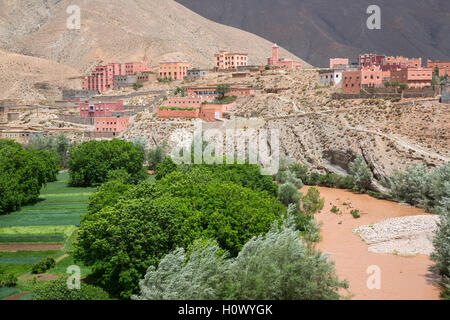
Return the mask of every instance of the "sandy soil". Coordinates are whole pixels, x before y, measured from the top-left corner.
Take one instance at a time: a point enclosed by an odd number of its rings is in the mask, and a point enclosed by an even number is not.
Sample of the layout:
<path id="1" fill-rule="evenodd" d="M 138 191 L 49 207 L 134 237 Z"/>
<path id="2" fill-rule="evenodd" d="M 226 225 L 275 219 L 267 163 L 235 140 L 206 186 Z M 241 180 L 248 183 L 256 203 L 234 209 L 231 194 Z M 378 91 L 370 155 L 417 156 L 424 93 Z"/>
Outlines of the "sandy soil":
<path id="1" fill-rule="evenodd" d="M 21 251 L 43 251 L 58 250 L 62 248 L 64 246 L 61 244 L 11 244 L 9 245 L 0 245 L 0 251 L 6 251 L 10 252 Z"/>
<path id="2" fill-rule="evenodd" d="M 342 190 L 318 187 L 321 196 L 325 198 L 325 206 L 321 213 L 316 215 L 317 222 L 321 224 L 321 231 L 322 239 L 317 248 L 331 255 L 331 260 L 335 261 L 336 269 L 340 277 L 349 281 L 351 298 L 359 300 L 392 300 L 439 299 L 439 288 L 437 284 L 437 275 L 428 270 L 434 263 L 426 256 L 405 257 L 393 255 L 372 253 L 368 251 L 368 245 L 357 235 L 352 232 L 353 229 L 363 225 L 370 225 L 391 218 L 426 214 L 423 210 L 387 201 L 375 199 L 367 195 L 362 195 Z M 370 290 L 367 286 L 367 281 L 372 274 L 365 273 L 370 266 L 378 266 L 381 271 L 381 288 Z M 349 212 L 354 209 L 360 210 L 360 218 L 355 220 Z M 337 214 L 330 211 L 335 205 L 341 212 Z M 301 190 L 306 191 L 307 187 Z"/>

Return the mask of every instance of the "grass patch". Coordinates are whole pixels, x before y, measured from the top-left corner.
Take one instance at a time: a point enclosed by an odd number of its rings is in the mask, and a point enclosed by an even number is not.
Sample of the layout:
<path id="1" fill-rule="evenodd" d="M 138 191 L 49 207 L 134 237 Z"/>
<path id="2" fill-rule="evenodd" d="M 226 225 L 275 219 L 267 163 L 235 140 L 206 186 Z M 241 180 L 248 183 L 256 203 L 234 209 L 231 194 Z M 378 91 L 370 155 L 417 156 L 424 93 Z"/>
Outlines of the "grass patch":
<path id="1" fill-rule="evenodd" d="M 81 276 L 88 276 L 91 272 L 91 268 L 87 267 L 80 262 L 75 262 L 73 256 L 70 256 L 63 259 L 59 262 L 58 262 L 54 268 L 48 270 L 47 273 L 54 274 L 63 274 L 67 275 L 67 268 L 70 266 L 75 265 L 79 267 L 80 267 L 81 272 Z"/>
<path id="2" fill-rule="evenodd" d="M 19 289 L 14 287 L 15 288 L 5 287 L 0 287 L 0 300 L 11 296 L 15 294 L 20 292 L 20 290 Z"/>

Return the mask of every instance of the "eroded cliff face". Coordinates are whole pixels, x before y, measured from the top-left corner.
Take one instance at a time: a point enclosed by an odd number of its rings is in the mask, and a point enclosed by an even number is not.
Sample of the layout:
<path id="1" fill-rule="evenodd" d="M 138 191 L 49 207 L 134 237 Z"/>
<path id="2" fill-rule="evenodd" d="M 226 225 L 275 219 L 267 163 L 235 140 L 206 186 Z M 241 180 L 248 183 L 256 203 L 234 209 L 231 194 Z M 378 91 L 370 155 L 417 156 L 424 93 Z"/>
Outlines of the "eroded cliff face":
<path id="1" fill-rule="evenodd" d="M 394 169 L 404 169 L 407 165 L 424 164 L 432 168 L 450 160 L 450 107 L 433 100 L 392 102 L 387 100 L 332 100 L 331 95 L 338 88 L 317 88 L 318 79 L 317 72 L 312 70 L 304 70 L 290 72 L 283 71 L 258 73 L 244 79 L 234 79 L 229 76 L 217 78 L 217 75 L 211 75 L 207 79 L 196 81 L 193 85 L 199 85 L 228 82 L 238 85 L 246 84 L 258 88 L 255 97 L 238 98 L 236 109 L 228 115 L 228 120 L 205 124 L 203 128 L 230 129 L 275 129 L 279 131 L 281 154 L 307 163 L 316 170 L 328 170 L 342 174 L 347 172 L 349 163 L 359 154 L 363 155 L 377 180 L 391 174 Z M 149 147 L 168 139 L 173 131 L 178 128 L 193 130 L 194 121 L 181 119 L 173 120 L 157 119 L 150 111 L 138 116 L 124 136 L 128 138 L 139 135 L 147 139 Z"/>

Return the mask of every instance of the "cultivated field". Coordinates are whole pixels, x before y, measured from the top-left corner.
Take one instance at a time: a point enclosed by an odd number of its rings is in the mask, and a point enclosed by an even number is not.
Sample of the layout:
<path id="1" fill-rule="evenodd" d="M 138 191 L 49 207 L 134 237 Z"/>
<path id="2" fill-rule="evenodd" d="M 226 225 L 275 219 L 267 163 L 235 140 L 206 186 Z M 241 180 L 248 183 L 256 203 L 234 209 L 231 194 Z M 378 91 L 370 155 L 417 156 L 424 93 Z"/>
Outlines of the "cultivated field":
<path id="1" fill-rule="evenodd" d="M 75 264 L 71 255 L 73 249 L 72 242 L 76 237 L 76 231 L 80 223 L 81 217 L 87 210 L 87 201 L 90 194 L 94 192 L 95 188 L 72 188 L 67 185 L 68 179 L 68 173 L 60 173 L 56 182 L 50 183 L 41 191 L 40 201 L 36 204 L 24 207 L 19 211 L 6 215 L 0 216 L 0 266 L 9 272 L 13 272 L 20 278 L 16 288 L 0 288 L 0 300 L 15 295 L 19 296 L 24 292 L 28 291 L 34 280 L 49 280 L 65 273 L 68 266 Z M 31 276 L 32 265 L 47 257 L 53 257 L 57 262 L 55 268 L 51 269 L 44 275 Z M 79 264 L 83 275 L 87 275 L 90 271 Z M 28 299 L 26 294 L 19 299 Z"/>

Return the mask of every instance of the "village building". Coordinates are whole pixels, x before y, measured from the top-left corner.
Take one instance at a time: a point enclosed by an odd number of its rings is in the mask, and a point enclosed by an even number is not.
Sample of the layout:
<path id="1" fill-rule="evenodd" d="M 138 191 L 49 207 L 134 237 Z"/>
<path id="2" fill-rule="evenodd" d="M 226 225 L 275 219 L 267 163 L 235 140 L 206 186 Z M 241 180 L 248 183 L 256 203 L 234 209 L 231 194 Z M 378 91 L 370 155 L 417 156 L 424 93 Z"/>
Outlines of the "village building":
<path id="1" fill-rule="evenodd" d="M 9 140 L 14 140 L 15 142 L 22 143 L 27 143 L 34 137 L 44 137 L 44 132 L 40 131 L 33 130 L 27 129 L 3 129 L 5 130 L 0 130 L 0 139 Z"/>
<path id="2" fill-rule="evenodd" d="M 360 94 L 361 86 L 361 71 L 359 70 L 355 70 L 351 71 L 344 71 L 343 73 L 342 86 L 342 93 L 345 94 Z"/>
<path id="3" fill-rule="evenodd" d="M 15 101 L 11 100 L 3 100 L 1 101 L 0 102 L 0 122 L 7 122 L 9 121 L 8 116 L 10 113 L 10 109 L 12 109 L 16 108 L 17 105 Z"/>
<path id="4" fill-rule="evenodd" d="M 323 87 L 326 86 L 332 86 L 333 84 L 333 77 L 334 75 L 333 70 L 319 70 L 319 83 L 318 81 L 319 86 Z"/>
<path id="5" fill-rule="evenodd" d="M 338 67 L 345 66 L 343 65 L 337 65 L 336 64 L 335 69 L 331 69 L 319 70 L 319 86 L 333 86 L 338 84 L 341 83 L 342 79 L 342 75 L 345 69 L 339 69 Z"/>
<path id="6" fill-rule="evenodd" d="M 107 102 L 85 103 L 80 103 L 80 117 L 83 118 L 109 117 L 115 113 L 124 111 L 123 101 L 118 101 L 114 102 Z"/>
<path id="7" fill-rule="evenodd" d="M 183 87 L 188 96 L 202 96 L 207 99 L 211 98 L 216 98 L 221 95 L 216 90 L 216 86 L 200 86 L 198 87 L 187 86 Z M 231 87 L 230 92 L 226 93 L 226 96 L 250 96 L 255 94 L 255 89 L 250 87 Z"/>
<path id="8" fill-rule="evenodd" d="M 384 55 L 380 55 L 374 54 L 370 53 L 372 54 L 363 54 L 359 56 L 359 66 L 362 67 L 371 67 L 378 66 L 380 67 L 385 64 L 385 57 Z"/>
<path id="9" fill-rule="evenodd" d="M 349 59 L 347 58 L 330 58 L 330 64 L 329 69 L 333 69 L 338 66 L 344 67 L 344 68 L 348 66 L 349 64 Z"/>
<path id="10" fill-rule="evenodd" d="M 384 65 L 386 66 L 395 65 L 393 66 L 407 67 L 414 68 L 421 67 L 422 65 L 422 58 L 414 58 L 410 59 L 402 56 L 393 57 L 395 56 L 386 56 L 385 58 Z"/>
<path id="11" fill-rule="evenodd" d="M 189 68 L 189 63 L 185 62 L 160 62 L 159 65 L 158 72 L 159 78 L 165 78 L 174 80 L 178 80 L 182 81 L 183 80 L 187 77 L 187 73 Z"/>
<path id="12" fill-rule="evenodd" d="M 187 72 L 187 79 L 196 79 L 204 77 L 209 74 L 209 70 L 205 69 L 189 69 Z"/>
<path id="13" fill-rule="evenodd" d="M 122 88 L 133 87 L 134 84 L 137 83 L 137 76 L 135 75 L 118 75 L 114 76 L 114 90 Z"/>
<path id="14" fill-rule="evenodd" d="M 99 133 L 103 135 L 106 134 L 114 137 L 119 133 L 125 131 L 129 124 L 130 118 L 127 116 L 123 117 L 115 116 L 108 117 L 101 117 L 95 118 L 94 129 L 94 133 Z"/>
<path id="15" fill-rule="evenodd" d="M 427 60 L 427 67 L 432 69 L 434 73 L 437 68 L 439 72 L 439 76 L 442 77 L 449 76 L 450 74 L 450 61 L 445 62 L 439 61 L 437 61 Z"/>
<path id="16" fill-rule="evenodd" d="M 398 81 L 398 83 L 403 83 L 407 84 L 409 88 L 422 88 L 426 87 L 431 86 L 431 84 L 433 69 L 431 68 L 425 68 L 419 67 L 421 68 L 403 68 L 391 70 L 391 82 Z"/>
<path id="17" fill-rule="evenodd" d="M 98 91 L 101 93 L 114 88 L 114 77 L 121 75 L 133 75 L 141 72 L 148 71 L 147 63 L 145 62 L 138 63 L 134 62 L 127 63 L 111 63 L 107 65 L 103 66 L 97 66 L 90 76 L 84 77 L 82 80 L 82 90 L 91 90 Z"/>
<path id="18" fill-rule="evenodd" d="M 275 44 L 272 48 L 272 57 L 267 59 L 267 65 L 272 68 L 285 68 L 289 70 L 300 69 L 302 68 L 301 62 L 297 61 L 288 60 L 279 57 L 279 46 Z"/>
<path id="19" fill-rule="evenodd" d="M 214 54 L 214 68 L 217 72 L 217 70 L 225 70 L 236 69 L 239 67 L 248 66 L 248 54 L 244 53 L 232 53 L 222 49 L 219 53 Z"/>

